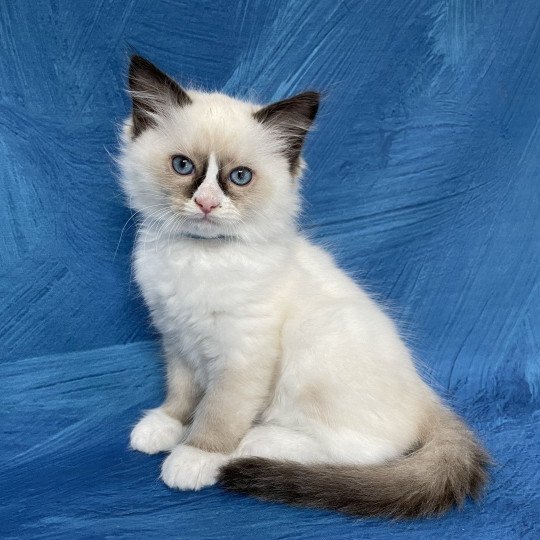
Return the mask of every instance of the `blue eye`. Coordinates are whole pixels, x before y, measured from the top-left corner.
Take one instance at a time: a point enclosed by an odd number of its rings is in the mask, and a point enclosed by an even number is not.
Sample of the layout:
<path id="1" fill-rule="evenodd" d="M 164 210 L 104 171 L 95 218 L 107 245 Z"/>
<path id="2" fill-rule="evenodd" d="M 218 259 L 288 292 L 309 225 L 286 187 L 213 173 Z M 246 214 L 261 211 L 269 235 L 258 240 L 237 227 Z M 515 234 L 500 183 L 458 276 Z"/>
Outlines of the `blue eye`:
<path id="1" fill-rule="evenodd" d="M 188 158 L 181 155 L 172 157 L 172 166 L 175 171 L 176 172 L 181 175 L 189 175 L 194 171 L 195 167 L 192 161 Z"/>
<path id="2" fill-rule="evenodd" d="M 252 179 L 252 171 L 245 167 L 240 167 L 233 169 L 230 173 L 229 177 L 232 182 L 237 185 L 243 186 L 248 184 Z"/>

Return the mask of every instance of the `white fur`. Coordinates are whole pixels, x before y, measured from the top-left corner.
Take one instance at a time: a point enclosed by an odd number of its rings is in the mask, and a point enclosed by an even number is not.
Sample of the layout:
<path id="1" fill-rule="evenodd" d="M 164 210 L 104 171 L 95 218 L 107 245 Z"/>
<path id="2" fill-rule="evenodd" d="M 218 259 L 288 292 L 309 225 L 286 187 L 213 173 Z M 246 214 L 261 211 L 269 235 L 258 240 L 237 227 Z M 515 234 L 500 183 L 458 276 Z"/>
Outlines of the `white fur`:
<path id="1" fill-rule="evenodd" d="M 227 456 L 219 453 L 205 451 L 200 449 L 185 445 L 178 445 L 164 461 L 161 472 L 161 478 L 167 486 L 182 490 L 197 490 L 215 483 L 219 467 L 227 462 Z"/>
<path id="2" fill-rule="evenodd" d="M 180 444 L 165 461 L 161 476 L 167 485 L 181 489 L 197 489 L 215 482 L 218 467 L 233 457 L 252 455 L 308 462 L 375 464 L 403 453 L 413 445 L 438 399 L 417 374 L 409 353 L 390 319 L 358 285 L 337 267 L 329 255 L 309 242 L 296 228 L 295 220 L 299 207 L 297 179 L 291 177 L 287 161 L 281 154 L 279 137 L 256 122 L 251 115 L 256 107 L 221 95 L 190 92 L 194 104 L 169 112 L 155 129 L 149 129 L 132 142 L 129 138 L 130 123 L 126 124 L 122 158 L 123 184 L 132 206 L 145 218 L 134 253 L 135 274 L 155 323 L 163 338 L 170 362 L 178 362 L 191 371 L 194 382 L 203 394 L 213 392 L 224 371 L 232 373 L 234 389 L 222 401 L 223 407 L 231 406 L 230 426 L 248 424 L 236 449 L 226 455 Z M 248 165 L 255 171 L 255 181 L 264 183 L 264 197 L 243 209 L 222 193 L 212 222 L 203 222 L 193 201 L 187 201 L 177 216 L 156 181 L 156 172 L 171 155 L 189 152 L 201 143 L 209 155 L 222 152 L 238 157 L 235 165 Z M 147 452 L 169 449 L 179 430 L 168 431 L 162 416 L 151 413 L 143 418 L 132 434 L 132 447 Z M 198 188 L 216 190 L 214 176 Z M 208 240 L 191 237 L 202 235 Z"/>
<path id="3" fill-rule="evenodd" d="M 161 408 L 157 408 L 148 411 L 132 430 L 130 438 L 130 446 L 134 449 L 149 454 L 153 454 L 165 451 L 170 451 L 180 442 L 183 431 L 183 427 L 181 423 L 167 414 Z"/>
<path id="4" fill-rule="evenodd" d="M 218 172 L 218 167 L 215 155 L 210 153 L 207 172 L 204 180 L 195 192 L 193 196 L 193 200 L 203 202 L 205 202 L 211 206 L 218 206 L 224 203 L 225 197 L 219 186 L 217 178 Z"/>

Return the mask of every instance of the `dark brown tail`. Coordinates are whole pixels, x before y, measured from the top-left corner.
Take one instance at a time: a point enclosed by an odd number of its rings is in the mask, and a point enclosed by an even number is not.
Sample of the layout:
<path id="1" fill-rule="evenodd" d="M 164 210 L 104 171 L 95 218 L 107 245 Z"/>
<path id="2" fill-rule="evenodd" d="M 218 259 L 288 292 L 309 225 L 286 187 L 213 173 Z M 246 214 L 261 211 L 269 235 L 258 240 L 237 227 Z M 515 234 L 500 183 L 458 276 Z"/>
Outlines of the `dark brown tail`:
<path id="1" fill-rule="evenodd" d="M 379 465 L 354 466 L 347 465 L 303 464 L 292 462 L 281 462 L 263 458 L 241 458 L 230 462 L 221 469 L 219 481 L 228 490 L 250 494 L 261 499 L 288 503 L 299 506 L 330 509 L 357 516 L 384 516 L 396 518 L 408 518 L 441 514 L 452 507 L 461 505 L 467 496 L 478 498 L 487 479 L 486 469 L 490 461 L 488 455 L 462 421 L 448 411 L 444 412 L 426 431 L 420 448 L 405 456 Z"/>

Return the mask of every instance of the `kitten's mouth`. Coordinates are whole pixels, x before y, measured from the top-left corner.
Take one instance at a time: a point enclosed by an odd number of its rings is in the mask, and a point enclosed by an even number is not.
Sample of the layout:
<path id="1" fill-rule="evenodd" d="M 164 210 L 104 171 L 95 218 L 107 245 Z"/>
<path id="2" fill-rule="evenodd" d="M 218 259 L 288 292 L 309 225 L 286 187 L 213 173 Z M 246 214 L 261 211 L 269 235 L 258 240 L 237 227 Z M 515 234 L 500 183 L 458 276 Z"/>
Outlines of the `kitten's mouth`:
<path id="1" fill-rule="evenodd" d="M 203 238 L 218 238 L 223 236 L 223 231 L 221 226 L 221 221 L 217 216 L 199 214 L 188 217 L 184 231 L 184 235 Z"/>
<path id="2" fill-rule="evenodd" d="M 219 223 L 219 219 L 214 216 L 209 214 L 205 214 L 201 213 L 201 214 L 196 215 L 193 221 L 196 223 L 212 224 L 214 225 Z"/>
<path id="3" fill-rule="evenodd" d="M 212 240 L 229 239 L 233 237 L 226 234 L 218 227 L 214 223 L 213 225 L 207 220 L 200 219 L 193 223 L 193 226 L 187 228 L 181 233 L 184 237 L 201 240 Z"/>

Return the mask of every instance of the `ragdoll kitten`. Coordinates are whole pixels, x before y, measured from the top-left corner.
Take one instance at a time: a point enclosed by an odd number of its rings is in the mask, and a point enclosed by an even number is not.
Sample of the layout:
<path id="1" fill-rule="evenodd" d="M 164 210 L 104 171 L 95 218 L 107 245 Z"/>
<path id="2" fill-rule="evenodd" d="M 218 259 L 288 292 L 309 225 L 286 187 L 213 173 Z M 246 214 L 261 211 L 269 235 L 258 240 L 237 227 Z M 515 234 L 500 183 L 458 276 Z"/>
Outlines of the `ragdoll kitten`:
<path id="1" fill-rule="evenodd" d="M 228 489 L 291 504 L 334 509 L 356 515 L 415 516 L 437 514 L 479 493 L 485 479 L 488 457 L 464 423 L 447 409 L 417 374 L 410 355 L 391 320 L 359 286 L 335 265 L 331 257 L 297 231 L 302 145 L 319 107 L 319 94 L 309 91 L 264 107 L 219 94 L 185 89 L 142 57 L 132 57 L 128 79 L 134 110 L 124 126 L 121 158 L 122 182 L 131 207 L 143 217 L 134 253 L 135 276 L 162 337 L 167 370 L 167 397 L 161 406 L 147 412 L 131 432 L 131 447 L 146 453 L 171 452 L 162 465 L 161 478 L 169 487 L 192 491 L 217 483 Z"/>

